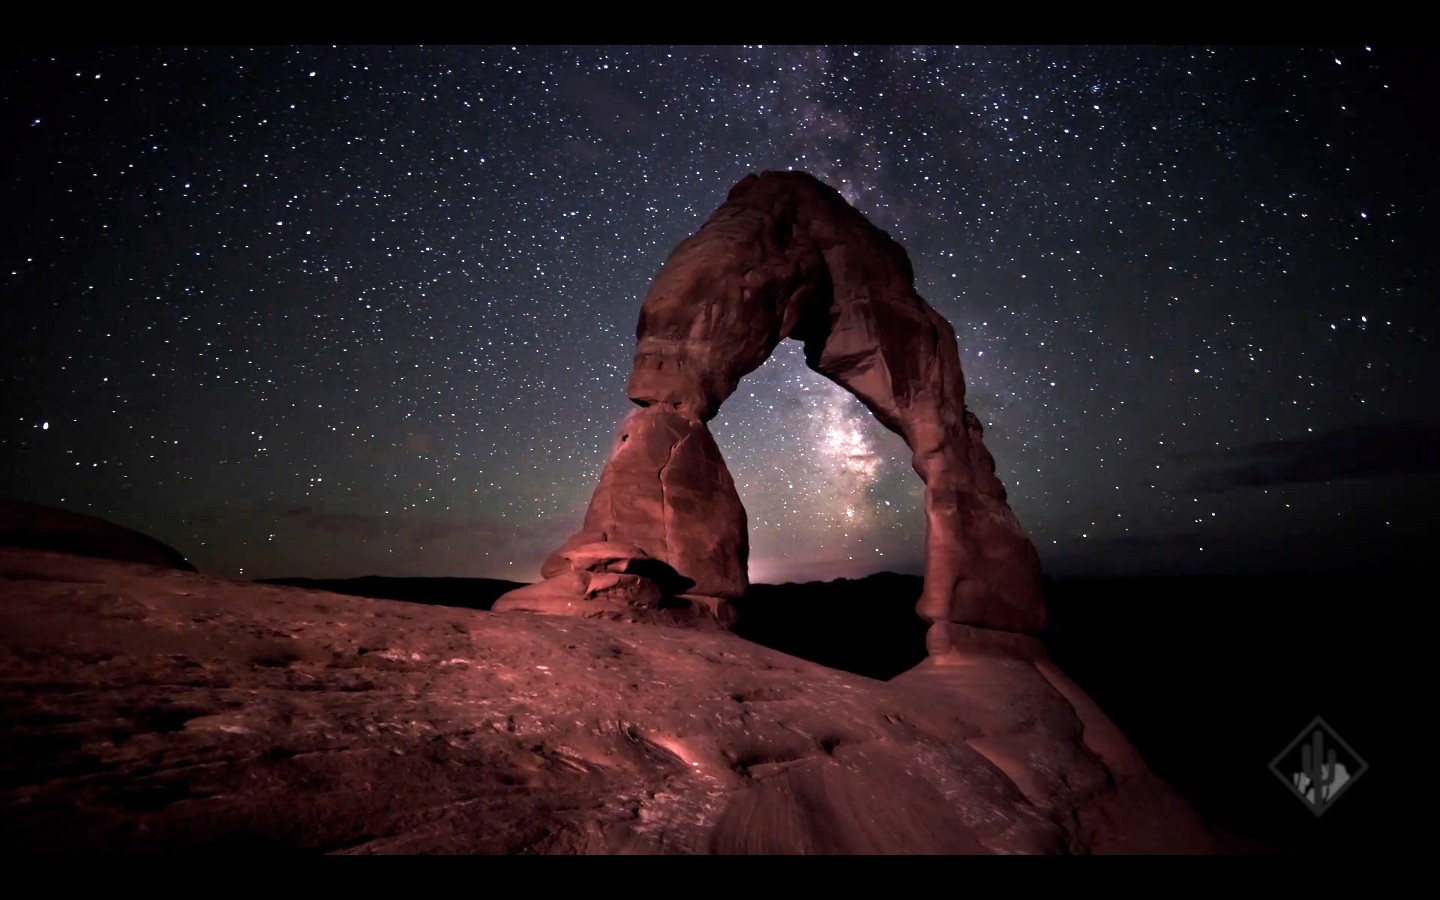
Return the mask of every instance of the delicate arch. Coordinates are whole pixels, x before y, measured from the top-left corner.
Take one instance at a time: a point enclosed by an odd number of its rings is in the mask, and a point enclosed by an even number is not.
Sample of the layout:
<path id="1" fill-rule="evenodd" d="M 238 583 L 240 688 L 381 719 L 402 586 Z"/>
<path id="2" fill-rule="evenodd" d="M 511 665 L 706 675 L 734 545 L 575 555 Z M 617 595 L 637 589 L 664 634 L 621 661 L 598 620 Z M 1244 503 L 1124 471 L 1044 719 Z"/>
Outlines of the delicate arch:
<path id="1" fill-rule="evenodd" d="M 932 625 L 929 642 L 932 654 L 950 647 L 951 624 L 1036 632 L 1044 621 L 1038 557 L 1009 508 L 976 417 L 964 406 L 965 390 L 954 330 L 914 290 L 912 267 L 903 249 L 825 184 L 801 172 L 770 172 L 745 177 L 698 232 L 677 245 L 648 291 L 637 323 L 637 348 L 627 394 L 640 408 L 627 415 L 580 532 L 554 553 L 541 570 L 548 580 L 509 594 L 496 606 L 561 612 L 662 607 L 666 596 L 685 596 L 723 614 L 723 600 L 744 593 L 748 548 L 744 510 L 706 424 L 745 376 L 761 365 L 785 337 L 803 341 L 807 365 L 856 396 L 886 427 L 900 435 L 912 452 L 912 466 L 925 485 L 926 545 L 925 589 L 916 611 Z"/>

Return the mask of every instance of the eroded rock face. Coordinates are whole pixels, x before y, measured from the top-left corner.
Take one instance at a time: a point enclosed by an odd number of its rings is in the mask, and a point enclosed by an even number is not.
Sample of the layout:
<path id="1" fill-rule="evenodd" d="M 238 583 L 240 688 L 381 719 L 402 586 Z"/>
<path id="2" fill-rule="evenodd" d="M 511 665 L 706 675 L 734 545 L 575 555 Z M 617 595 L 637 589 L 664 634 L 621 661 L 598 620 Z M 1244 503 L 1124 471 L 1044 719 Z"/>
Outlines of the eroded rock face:
<path id="1" fill-rule="evenodd" d="M 705 423 L 663 408 L 652 407 L 631 411 L 620 426 L 612 454 L 587 510 L 582 532 L 606 534 L 607 540 L 632 545 L 679 574 L 677 583 L 667 586 L 672 594 L 689 593 L 722 598 L 739 597 L 747 587 L 748 534 L 745 512 L 718 447 Z"/>
<path id="2" fill-rule="evenodd" d="M 965 390 L 954 329 L 915 293 L 911 266 L 903 249 L 826 185 L 802 172 L 769 172 L 745 177 L 699 231 L 676 247 L 647 293 L 637 325 L 637 349 L 627 395 L 643 409 L 631 413 L 621 431 L 638 444 L 618 443 L 586 516 L 583 544 L 598 534 L 635 545 L 695 583 L 694 594 L 734 597 L 746 587 L 744 514 L 706 425 L 736 388 L 786 337 L 803 341 L 808 365 L 854 394 L 913 450 L 912 466 L 925 483 L 926 555 L 925 589 L 916 611 L 933 624 L 926 645 L 936 657 L 950 652 L 958 624 L 1033 634 L 1045 623 L 1038 556 L 1009 508 L 977 418 L 965 407 Z M 545 568 L 546 577 L 566 571 L 551 559 Z"/>
<path id="3" fill-rule="evenodd" d="M 748 538 L 746 516 L 729 472 L 706 424 L 661 406 L 632 410 L 620 425 L 609 460 L 587 510 L 582 529 L 548 557 L 541 571 L 546 580 L 506 594 L 493 606 L 496 611 L 516 610 L 607 618 L 618 614 L 649 621 L 657 620 L 646 612 L 665 606 L 692 612 L 680 621 L 699 619 L 726 624 L 734 617 L 726 601 L 741 596 L 747 587 Z"/>

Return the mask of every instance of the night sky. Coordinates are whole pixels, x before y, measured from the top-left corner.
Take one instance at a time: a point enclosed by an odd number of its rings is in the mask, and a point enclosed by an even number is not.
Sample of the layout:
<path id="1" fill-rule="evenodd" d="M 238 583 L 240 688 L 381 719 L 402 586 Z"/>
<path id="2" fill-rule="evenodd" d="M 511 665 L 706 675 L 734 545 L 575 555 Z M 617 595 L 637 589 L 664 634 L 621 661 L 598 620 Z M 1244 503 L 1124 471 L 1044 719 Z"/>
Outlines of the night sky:
<path id="1" fill-rule="evenodd" d="M 102 517 L 160 538 L 207 572 L 230 576 L 451 575 L 533 580 L 545 555 L 578 527 L 622 415 L 639 302 L 672 247 L 699 227 L 747 172 L 802 168 L 829 182 L 909 251 L 921 295 L 956 326 L 970 396 L 1014 508 L 1051 574 L 1246 572 L 1406 566 L 1426 562 L 1440 489 L 1437 385 L 1435 69 L 1425 48 L 762 47 L 161 47 L 9 51 L 1 79 L 0 494 Z M 799 345 L 790 341 L 744 383 L 711 424 L 751 518 L 752 580 L 783 581 L 919 570 L 924 536 L 920 486 L 904 446 L 840 389 L 804 367 Z"/>

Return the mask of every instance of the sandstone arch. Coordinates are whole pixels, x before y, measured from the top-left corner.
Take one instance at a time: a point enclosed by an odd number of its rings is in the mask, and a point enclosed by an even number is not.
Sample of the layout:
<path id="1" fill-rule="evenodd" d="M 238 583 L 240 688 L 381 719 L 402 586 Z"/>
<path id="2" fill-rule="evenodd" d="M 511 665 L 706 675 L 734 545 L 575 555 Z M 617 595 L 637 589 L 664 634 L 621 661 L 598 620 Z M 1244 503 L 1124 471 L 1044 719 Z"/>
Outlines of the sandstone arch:
<path id="1" fill-rule="evenodd" d="M 904 438 L 925 488 L 926 542 L 925 588 L 916 612 L 932 624 L 927 642 L 932 655 L 944 652 L 966 625 L 1033 634 L 1045 621 L 1037 553 L 1011 512 L 976 417 L 964 406 L 965 390 L 954 330 L 915 292 L 911 265 L 903 249 L 829 187 L 803 172 L 767 172 L 742 179 L 701 229 L 675 248 L 645 296 L 637 327 L 637 347 L 627 395 L 640 407 L 627 414 L 582 526 L 541 568 L 546 581 L 506 594 L 494 608 L 581 614 L 663 609 L 666 597 L 683 597 L 725 618 L 725 599 L 740 596 L 747 587 L 748 542 L 744 509 L 706 424 L 736 388 L 786 337 L 803 341 L 807 365 L 857 396 L 881 423 Z"/>

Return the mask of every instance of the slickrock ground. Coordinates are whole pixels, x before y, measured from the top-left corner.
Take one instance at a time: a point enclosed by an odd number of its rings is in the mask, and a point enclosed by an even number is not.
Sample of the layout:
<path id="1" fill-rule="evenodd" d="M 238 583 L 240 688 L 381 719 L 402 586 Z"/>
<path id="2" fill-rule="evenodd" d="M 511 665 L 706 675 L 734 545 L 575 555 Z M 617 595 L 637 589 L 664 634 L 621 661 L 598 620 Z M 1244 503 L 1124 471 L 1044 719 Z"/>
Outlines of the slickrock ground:
<path id="1" fill-rule="evenodd" d="M 827 669 L 716 631 L 439 607 L 229 581 L 167 568 L 0 547 L 0 845 L 17 852 L 165 851 L 403 853 L 1213 853 L 1216 844 L 1186 805 L 1152 774 L 1104 716 L 1049 661 L 981 634 L 959 647 L 955 665 L 928 662 L 886 683 Z"/>

